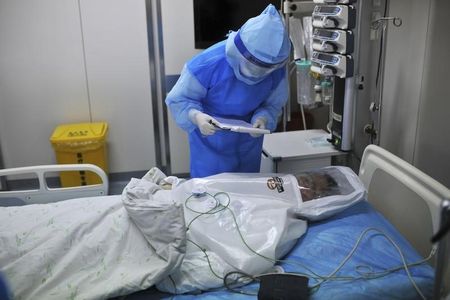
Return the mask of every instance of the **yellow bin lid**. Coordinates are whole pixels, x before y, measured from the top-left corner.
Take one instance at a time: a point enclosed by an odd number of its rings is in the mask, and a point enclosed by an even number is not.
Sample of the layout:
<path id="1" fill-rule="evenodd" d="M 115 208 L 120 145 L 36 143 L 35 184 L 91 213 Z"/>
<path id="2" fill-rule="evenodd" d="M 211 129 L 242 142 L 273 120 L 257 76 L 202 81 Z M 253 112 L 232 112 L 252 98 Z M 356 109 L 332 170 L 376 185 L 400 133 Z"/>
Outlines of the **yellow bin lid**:
<path id="1" fill-rule="evenodd" d="M 56 127 L 50 139 L 51 143 L 55 144 L 59 143 L 70 142 L 97 141 L 100 141 L 105 139 L 108 127 L 107 123 L 103 122 L 96 123 L 88 123 L 66 124 L 60 125 Z"/>

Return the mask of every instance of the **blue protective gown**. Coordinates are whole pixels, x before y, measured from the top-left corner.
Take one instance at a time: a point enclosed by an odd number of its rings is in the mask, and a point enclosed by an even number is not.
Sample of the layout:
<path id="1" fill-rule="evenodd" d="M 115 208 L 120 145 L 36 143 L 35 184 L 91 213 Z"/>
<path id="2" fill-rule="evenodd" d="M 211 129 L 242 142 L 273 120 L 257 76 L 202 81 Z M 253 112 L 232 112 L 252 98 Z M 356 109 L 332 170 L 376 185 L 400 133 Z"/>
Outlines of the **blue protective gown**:
<path id="1" fill-rule="evenodd" d="M 276 128 L 277 119 L 287 98 L 286 70 L 282 68 L 275 70 L 261 81 L 255 84 L 247 84 L 236 78 L 234 70 L 227 61 L 226 52 L 226 40 L 209 48 L 195 57 L 187 63 L 177 83 L 168 95 L 166 100 L 175 120 L 179 126 L 189 132 L 191 177 L 203 177 L 224 172 L 259 172 L 263 140 L 263 136 L 255 138 L 248 134 L 219 130 L 212 136 L 202 136 L 199 130 L 188 118 L 189 109 L 196 109 L 212 116 L 244 120 L 250 123 L 258 117 L 264 117 L 268 121 L 267 128 L 272 131 Z"/>

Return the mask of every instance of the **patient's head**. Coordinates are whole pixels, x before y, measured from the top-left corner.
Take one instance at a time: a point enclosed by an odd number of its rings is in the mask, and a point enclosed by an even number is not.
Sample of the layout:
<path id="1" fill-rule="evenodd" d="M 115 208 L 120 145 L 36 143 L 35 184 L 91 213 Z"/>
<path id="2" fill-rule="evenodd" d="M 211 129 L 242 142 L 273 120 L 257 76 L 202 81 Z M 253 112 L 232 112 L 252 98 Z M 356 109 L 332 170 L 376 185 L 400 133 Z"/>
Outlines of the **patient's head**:
<path id="1" fill-rule="evenodd" d="M 336 181 L 329 174 L 323 173 L 314 173 L 303 173 L 296 176 L 303 201 L 307 201 L 327 196 L 333 195 L 336 193 L 336 189 L 338 185 Z"/>

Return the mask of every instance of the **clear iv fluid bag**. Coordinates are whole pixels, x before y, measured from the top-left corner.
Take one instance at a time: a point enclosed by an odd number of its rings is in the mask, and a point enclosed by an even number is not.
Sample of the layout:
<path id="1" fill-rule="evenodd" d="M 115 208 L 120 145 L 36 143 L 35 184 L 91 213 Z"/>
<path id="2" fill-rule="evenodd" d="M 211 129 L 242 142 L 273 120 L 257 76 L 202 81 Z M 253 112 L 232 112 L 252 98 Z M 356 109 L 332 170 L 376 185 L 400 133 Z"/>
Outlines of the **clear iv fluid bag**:
<path id="1" fill-rule="evenodd" d="M 296 61 L 297 75 L 297 99 L 298 103 L 307 107 L 311 107 L 315 105 L 313 83 L 314 83 L 313 79 L 310 74 L 311 61 L 307 60 Z"/>

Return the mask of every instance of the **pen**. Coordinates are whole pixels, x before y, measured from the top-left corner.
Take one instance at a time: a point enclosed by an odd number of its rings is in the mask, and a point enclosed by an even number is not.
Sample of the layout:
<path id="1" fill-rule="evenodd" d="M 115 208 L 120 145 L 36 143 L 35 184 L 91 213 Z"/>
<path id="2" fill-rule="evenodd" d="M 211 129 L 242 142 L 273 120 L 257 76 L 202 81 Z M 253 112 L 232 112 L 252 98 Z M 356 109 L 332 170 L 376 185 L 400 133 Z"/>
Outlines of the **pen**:
<path id="1" fill-rule="evenodd" d="M 210 124 L 219 129 L 224 130 L 231 130 L 228 128 L 223 128 L 221 127 L 211 120 L 209 120 L 209 124 Z"/>

